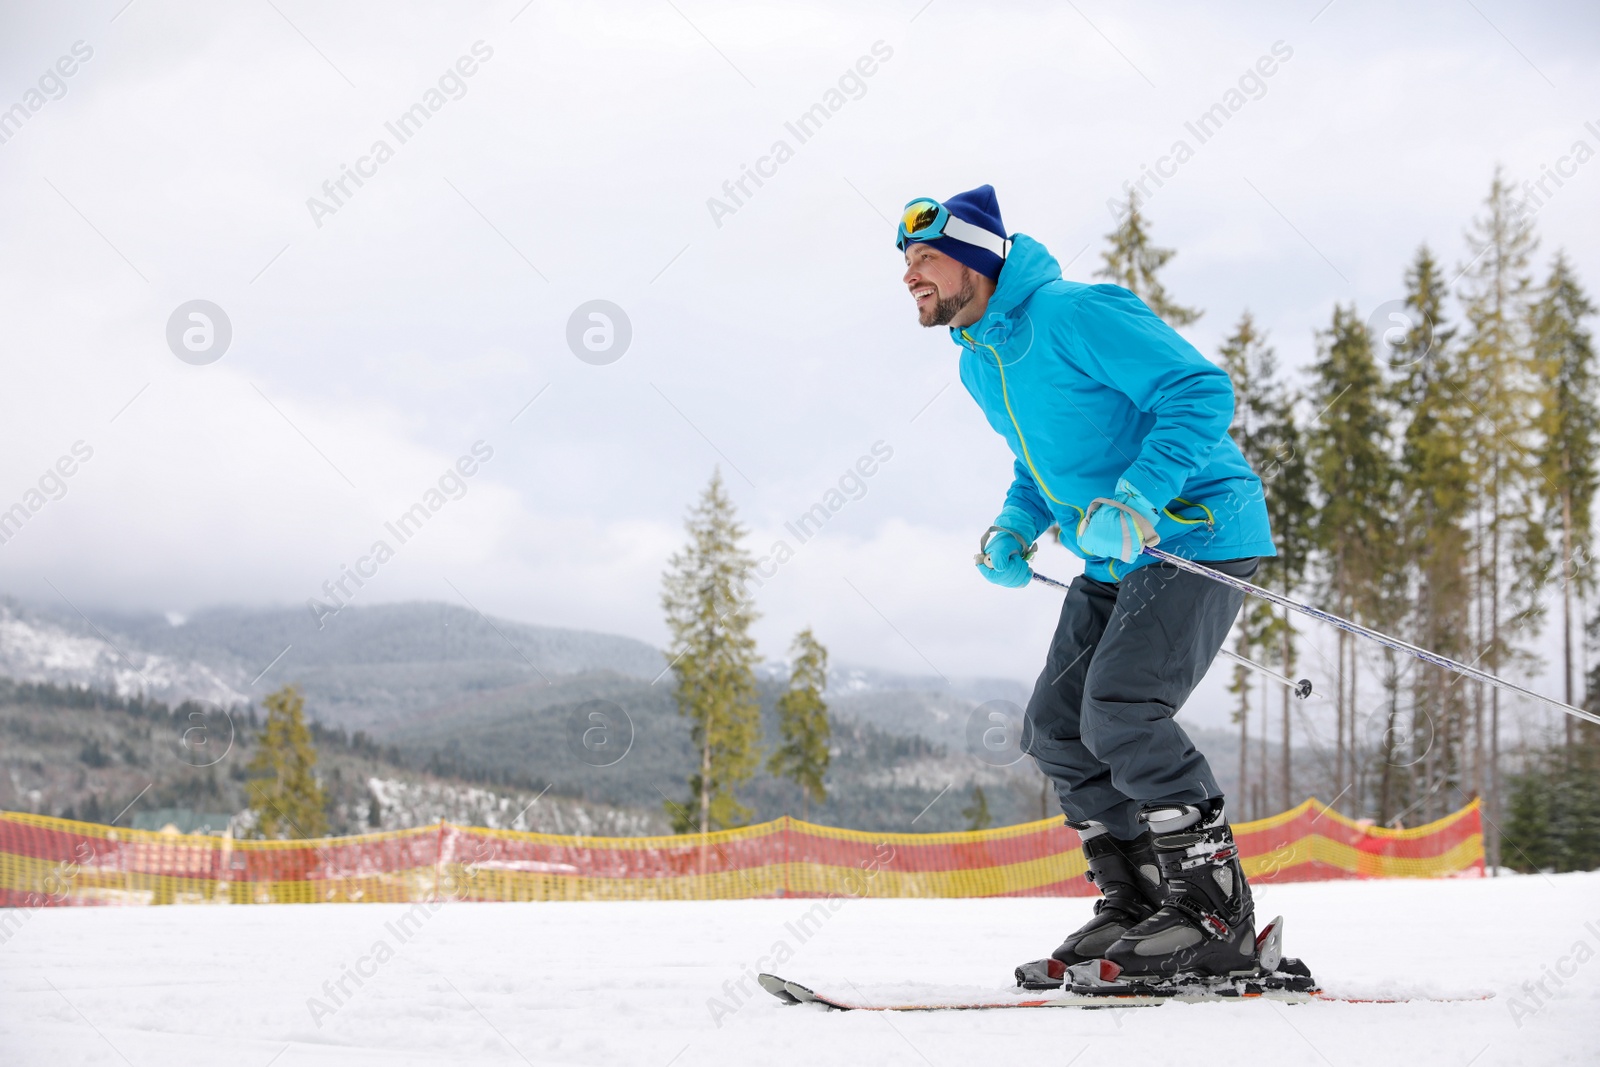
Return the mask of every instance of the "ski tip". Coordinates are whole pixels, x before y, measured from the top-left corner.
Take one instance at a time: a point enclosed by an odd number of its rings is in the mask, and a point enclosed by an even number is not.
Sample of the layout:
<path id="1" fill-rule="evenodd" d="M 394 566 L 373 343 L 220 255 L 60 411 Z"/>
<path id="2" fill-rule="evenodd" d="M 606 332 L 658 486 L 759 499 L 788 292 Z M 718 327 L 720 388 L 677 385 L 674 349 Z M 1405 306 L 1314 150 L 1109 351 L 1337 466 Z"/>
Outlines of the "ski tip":
<path id="1" fill-rule="evenodd" d="M 774 975 L 763 973 L 758 975 L 758 983 L 768 992 L 787 1004 L 793 1004 L 800 1003 L 800 1000 L 789 991 L 785 980 Z"/>
<path id="2" fill-rule="evenodd" d="M 852 1006 L 818 994 L 808 987 L 772 974 L 762 973 L 757 976 L 760 986 L 786 1004 L 816 1004 L 832 1010 L 851 1010 Z"/>
<path id="3" fill-rule="evenodd" d="M 791 981 L 785 981 L 785 987 L 787 991 L 798 1003 L 815 1004 L 821 1005 L 830 1010 L 850 1010 L 850 1005 L 819 995 L 810 988 Z"/>

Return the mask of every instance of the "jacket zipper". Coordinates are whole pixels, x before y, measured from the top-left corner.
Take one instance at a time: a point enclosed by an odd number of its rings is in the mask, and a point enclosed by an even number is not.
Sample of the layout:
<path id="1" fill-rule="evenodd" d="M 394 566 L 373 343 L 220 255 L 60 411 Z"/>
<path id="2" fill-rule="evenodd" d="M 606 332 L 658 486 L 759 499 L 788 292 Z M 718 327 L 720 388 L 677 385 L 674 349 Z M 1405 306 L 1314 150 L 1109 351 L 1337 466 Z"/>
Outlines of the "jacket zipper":
<path id="1" fill-rule="evenodd" d="M 1082 516 L 1083 510 L 1056 497 L 1050 490 L 1040 475 L 1031 458 L 1031 454 L 1009 400 L 1009 394 L 1002 360 L 992 345 L 983 344 L 995 358 L 1001 384 L 1003 404 L 1017 434 L 1022 450 L 1025 463 L 1040 489 L 1050 501 L 1065 507 L 1071 507 Z M 961 336 L 976 348 L 980 343 L 971 338 L 967 330 L 962 329 Z"/>

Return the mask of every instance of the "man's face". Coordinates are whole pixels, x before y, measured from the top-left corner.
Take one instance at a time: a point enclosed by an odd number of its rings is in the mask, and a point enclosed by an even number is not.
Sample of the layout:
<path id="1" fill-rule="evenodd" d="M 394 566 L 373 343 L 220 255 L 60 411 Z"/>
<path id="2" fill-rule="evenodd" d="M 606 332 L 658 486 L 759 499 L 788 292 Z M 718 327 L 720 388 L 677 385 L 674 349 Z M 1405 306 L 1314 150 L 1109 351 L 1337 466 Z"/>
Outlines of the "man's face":
<path id="1" fill-rule="evenodd" d="M 923 327 L 948 326 L 978 295 L 977 272 L 953 258 L 937 251 L 928 243 L 914 243 L 906 249 L 907 270 L 903 278 L 915 301 L 920 323 Z"/>

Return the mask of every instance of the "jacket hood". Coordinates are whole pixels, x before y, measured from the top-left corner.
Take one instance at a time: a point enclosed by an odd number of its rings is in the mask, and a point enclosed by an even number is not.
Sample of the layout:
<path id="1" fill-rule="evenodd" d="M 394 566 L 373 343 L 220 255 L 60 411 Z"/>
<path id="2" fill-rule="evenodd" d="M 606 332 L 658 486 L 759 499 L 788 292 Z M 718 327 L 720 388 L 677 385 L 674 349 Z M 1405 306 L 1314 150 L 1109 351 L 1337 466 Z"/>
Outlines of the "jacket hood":
<path id="1" fill-rule="evenodd" d="M 990 298 L 984 317 L 967 329 L 976 329 L 982 334 L 988 320 L 1007 317 L 1026 302 L 1040 287 L 1063 277 L 1058 261 L 1041 243 L 1025 234 L 1017 233 L 1012 238 L 1012 246 L 1002 268 L 995 292 Z M 952 341 L 962 345 L 961 328 L 949 327 Z"/>

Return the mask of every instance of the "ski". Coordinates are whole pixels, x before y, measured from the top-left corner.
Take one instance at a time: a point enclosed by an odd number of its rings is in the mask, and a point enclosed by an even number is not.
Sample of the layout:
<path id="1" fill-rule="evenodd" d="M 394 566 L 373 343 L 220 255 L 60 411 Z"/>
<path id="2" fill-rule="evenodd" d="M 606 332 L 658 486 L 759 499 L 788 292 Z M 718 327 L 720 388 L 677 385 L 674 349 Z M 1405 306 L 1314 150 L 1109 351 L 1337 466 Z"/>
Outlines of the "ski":
<path id="1" fill-rule="evenodd" d="M 1359 996 L 1330 993 L 1320 988 L 1303 962 L 1282 955 L 1282 917 L 1268 923 L 1256 940 L 1255 966 L 1249 971 L 1225 976 L 1190 976 L 1158 983 L 1123 981 L 1120 967 L 1106 959 L 1068 967 L 1053 959 L 1027 964 L 1017 969 L 1018 988 L 999 990 L 952 987 L 893 987 L 871 997 L 850 983 L 854 997 L 823 991 L 764 972 L 757 977 L 761 987 L 786 1004 L 819 1004 L 834 1010 L 898 1011 L 983 1010 L 1023 1008 L 1083 1008 L 1154 1007 L 1171 1001 L 1239 1003 L 1261 999 L 1294 1004 L 1315 1001 L 1362 1004 L 1487 1000 L 1492 993 L 1446 997 L 1414 996 Z"/>
<path id="2" fill-rule="evenodd" d="M 1448 1003 L 1491 999 L 1491 993 L 1456 996 L 1352 996 L 1320 990 L 1309 992 L 1266 989 L 1256 992 L 1188 991 L 1149 993 L 1085 994 L 1062 991 L 1044 995 L 1015 989 L 979 991 L 947 987 L 923 986 L 925 995 L 918 999 L 868 997 L 857 991 L 855 997 L 822 991 L 770 974 L 761 974 L 758 979 L 763 988 L 786 1004 L 817 1004 L 831 1010 L 892 1011 L 936 1011 L 1050 1008 L 1105 1009 L 1135 1007 L 1155 1007 L 1173 1001 L 1189 1003 L 1238 1003 L 1265 1000 L 1287 1003 L 1324 1002 L 1354 1004 Z"/>

